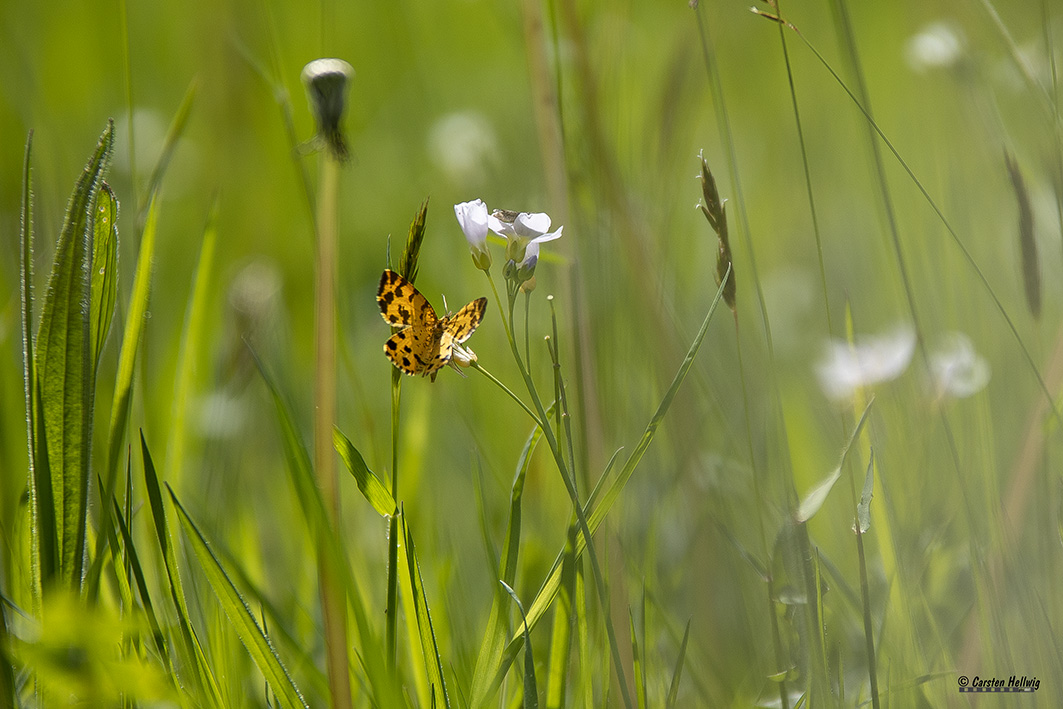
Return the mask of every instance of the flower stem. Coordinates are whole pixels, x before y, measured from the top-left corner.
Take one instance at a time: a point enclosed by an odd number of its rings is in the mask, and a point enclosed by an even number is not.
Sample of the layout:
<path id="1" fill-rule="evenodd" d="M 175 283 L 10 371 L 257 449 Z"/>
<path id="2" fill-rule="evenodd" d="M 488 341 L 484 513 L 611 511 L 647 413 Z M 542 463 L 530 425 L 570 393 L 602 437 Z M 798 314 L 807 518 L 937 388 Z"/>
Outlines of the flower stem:
<path id="1" fill-rule="evenodd" d="M 315 354 L 316 362 L 315 385 L 314 436 L 315 467 L 318 484 L 333 530 L 338 530 L 339 514 L 339 495 L 332 436 L 336 405 L 335 304 L 335 281 L 337 230 L 337 202 L 339 163 L 330 151 L 322 153 L 320 190 L 318 202 L 318 221 L 315 302 Z M 345 597 L 326 549 L 327 540 L 319 539 L 319 575 L 329 683 L 333 708 L 351 707 Z"/>

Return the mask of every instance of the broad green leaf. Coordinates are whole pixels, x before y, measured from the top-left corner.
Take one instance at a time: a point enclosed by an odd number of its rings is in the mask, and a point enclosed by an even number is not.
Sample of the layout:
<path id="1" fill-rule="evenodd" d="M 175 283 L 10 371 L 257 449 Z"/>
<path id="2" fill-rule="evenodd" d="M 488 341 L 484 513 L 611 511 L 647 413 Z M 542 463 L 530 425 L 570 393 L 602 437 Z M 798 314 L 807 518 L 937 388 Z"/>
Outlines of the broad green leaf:
<path id="1" fill-rule="evenodd" d="M 505 611 L 505 597 L 503 588 L 496 588 L 485 633 L 476 661 L 471 692 L 472 700 L 471 705 L 477 708 L 488 701 L 491 691 L 491 681 L 500 667 L 507 636 L 507 615 Z M 522 513 L 522 492 L 532 453 L 542 435 L 541 427 L 535 426 L 527 439 L 519 459 L 516 473 L 511 491 L 510 513 L 502 556 L 499 567 L 500 578 L 506 584 L 513 584 L 516 572 L 520 540 Z"/>
<path id="2" fill-rule="evenodd" d="M 377 513 L 385 517 L 395 514 L 396 505 L 393 497 L 376 475 L 368 468 L 362 456 L 347 437 L 335 426 L 333 430 L 334 447 L 354 478 L 359 489 Z"/>
<path id="3" fill-rule="evenodd" d="M 206 539 L 187 513 L 172 490 L 167 486 L 170 496 L 194 553 L 219 602 L 230 621 L 234 630 L 269 684 L 274 695 L 284 707 L 308 707 L 302 696 L 252 612 L 211 549 Z"/>
<path id="4" fill-rule="evenodd" d="M 874 453 L 872 448 L 866 473 L 860 501 L 857 507 L 857 518 L 860 534 L 866 533 L 870 527 L 870 506 L 873 495 L 874 481 Z"/>
<path id="5" fill-rule="evenodd" d="M 184 659 L 194 667 L 198 684 L 208 695 L 215 706 L 225 706 L 219 688 L 207 661 L 201 644 L 190 620 L 187 603 L 177 564 L 176 554 L 167 523 L 160 486 L 153 461 L 142 431 L 140 437 L 146 490 L 160 552 L 163 559 L 170 593 L 177 615 L 183 641 Z"/>
<path id="6" fill-rule="evenodd" d="M 85 553 L 95 365 L 91 329 L 92 261 L 97 199 L 114 144 L 113 122 L 109 122 L 71 196 L 57 246 L 37 336 L 35 373 L 40 389 L 39 405 L 43 415 L 43 433 L 47 450 L 56 520 L 59 577 L 64 588 L 79 589 L 82 581 Z"/>
<path id="7" fill-rule="evenodd" d="M 450 707 L 449 698 L 445 682 L 442 662 L 439 653 L 422 578 L 417 560 L 413 538 L 403 516 L 403 534 L 405 542 L 404 552 L 406 556 L 411 590 L 425 667 L 432 689 L 432 705 Z"/>

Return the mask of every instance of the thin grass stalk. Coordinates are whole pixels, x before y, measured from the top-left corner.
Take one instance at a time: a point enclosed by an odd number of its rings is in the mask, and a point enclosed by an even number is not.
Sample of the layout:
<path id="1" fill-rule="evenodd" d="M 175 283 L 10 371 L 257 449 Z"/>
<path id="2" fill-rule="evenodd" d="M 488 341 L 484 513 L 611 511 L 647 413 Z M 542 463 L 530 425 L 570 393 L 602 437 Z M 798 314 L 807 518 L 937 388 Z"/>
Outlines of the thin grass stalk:
<path id="1" fill-rule="evenodd" d="M 807 149 L 794 80 L 793 69 L 790 61 L 784 28 L 779 24 L 779 37 L 794 116 L 796 132 L 801 155 L 803 172 L 810 215 L 816 247 L 828 334 L 833 337 L 833 328 L 824 259 L 822 241 Z"/>
<path id="2" fill-rule="evenodd" d="M 942 210 L 910 166 L 861 102 L 844 81 L 811 42 L 792 24 L 774 16 L 758 13 L 763 17 L 782 24 L 794 31 L 861 112 L 878 137 L 892 154 L 943 226 L 1000 314 L 1019 348 L 1024 360 L 1035 378 L 1049 406 L 1058 431 L 1063 435 L 1063 415 L 1052 393 L 1010 315 L 986 276 Z"/>
<path id="3" fill-rule="evenodd" d="M 388 669 L 393 675 L 397 674 L 397 621 L 398 599 L 398 551 L 399 519 L 402 513 L 397 506 L 388 519 L 388 555 L 386 589 L 385 622 L 385 663 Z M 398 463 L 401 386 L 402 372 L 393 367 L 391 373 L 391 393 L 392 471 L 391 489 L 392 499 L 399 505 L 399 467 Z"/>
<path id="4" fill-rule="evenodd" d="M 555 435 L 528 369 L 522 360 L 518 346 L 512 332 L 511 326 L 516 293 L 510 288 L 508 322 L 505 309 L 500 301 L 496 298 L 512 353 L 531 397 L 540 421 L 543 425 L 543 431 L 566 489 L 573 504 L 584 537 L 594 576 L 596 589 L 607 620 L 605 624 L 610 643 L 612 657 L 625 707 L 629 709 L 633 706 L 619 652 L 619 648 L 608 610 L 609 602 L 604 580 L 586 517 L 581 507 L 573 480 Z M 488 278 L 493 279 L 488 272 Z"/>
<path id="5" fill-rule="evenodd" d="M 339 166 L 339 160 L 330 150 L 321 153 L 321 175 L 318 199 L 318 225 L 315 277 L 315 378 L 314 439 L 315 469 L 320 490 L 333 529 L 339 529 L 340 503 L 332 435 L 336 407 L 335 302 L 335 287 Z M 319 540 L 319 575 L 329 682 L 332 706 L 338 709 L 351 707 L 351 696 L 346 621 L 346 602 L 323 540 Z"/>
<path id="6" fill-rule="evenodd" d="M 122 39 L 121 44 L 123 64 L 125 71 L 126 108 L 129 151 L 129 159 L 130 181 L 134 194 L 134 204 L 140 205 L 140 200 L 136 195 L 138 187 L 138 176 L 136 162 L 136 149 L 134 119 L 133 80 L 128 17 L 127 0 L 119 0 L 118 5 L 119 32 Z M 136 231 L 139 238 L 139 230 Z"/>

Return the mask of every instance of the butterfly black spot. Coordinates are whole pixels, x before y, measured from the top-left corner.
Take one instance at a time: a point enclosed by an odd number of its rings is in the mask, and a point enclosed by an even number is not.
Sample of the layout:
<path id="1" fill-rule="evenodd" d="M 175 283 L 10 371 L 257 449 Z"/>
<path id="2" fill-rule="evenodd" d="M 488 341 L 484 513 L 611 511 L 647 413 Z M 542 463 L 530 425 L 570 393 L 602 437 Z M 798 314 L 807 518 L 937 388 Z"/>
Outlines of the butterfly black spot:
<path id="1" fill-rule="evenodd" d="M 402 362 L 405 368 L 410 369 L 412 364 L 409 358 L 404 356 L 402 359 Z"/>
<path id="2" fill-rule="evenodd" d="M 393 341 L 390 338 L 385 344 L 385 345 L 389 350 L 393 351 L 397 349 L 397 344 Z"/>

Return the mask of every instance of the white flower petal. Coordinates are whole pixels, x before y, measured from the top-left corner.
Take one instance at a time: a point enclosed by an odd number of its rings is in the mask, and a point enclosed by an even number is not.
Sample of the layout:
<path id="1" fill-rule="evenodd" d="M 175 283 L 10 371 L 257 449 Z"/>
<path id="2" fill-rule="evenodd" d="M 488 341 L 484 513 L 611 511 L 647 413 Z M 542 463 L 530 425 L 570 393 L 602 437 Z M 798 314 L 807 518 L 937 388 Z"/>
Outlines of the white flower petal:
<path id="1" fill-rule="evenodd" d="M 545 234 L 544 234 L 533 239 L 530 243 L 535 244 L 551 241 L 562 237 L 563 226 L 554 232 Z"/>
<path id="2" fill-rule="evenodd" d="M 539 236 L 545 233 L 549 230 L 551 223 L 550 217 L 545 213 L 519 213 L 514 223 L 514 229 L 518 235 L 523 237 L 532 238 Z"/>
<path id="3" fill-rule="evenodd" d="M 480 199 L 455 205 L 455 213 L 458 221 L 471 247 L 478 250 L 482 249 L 486 242 L 488 227 L 488 216 L 487 207 Z"/>

